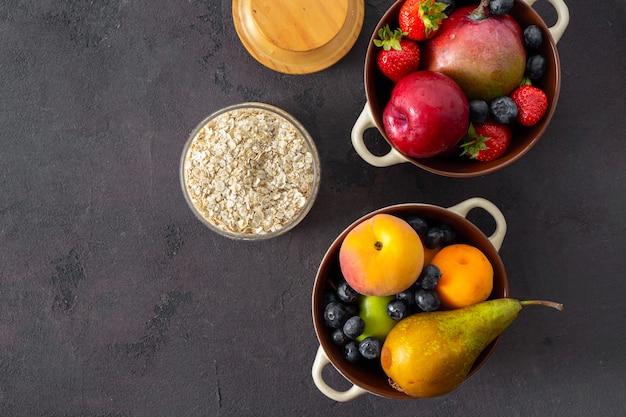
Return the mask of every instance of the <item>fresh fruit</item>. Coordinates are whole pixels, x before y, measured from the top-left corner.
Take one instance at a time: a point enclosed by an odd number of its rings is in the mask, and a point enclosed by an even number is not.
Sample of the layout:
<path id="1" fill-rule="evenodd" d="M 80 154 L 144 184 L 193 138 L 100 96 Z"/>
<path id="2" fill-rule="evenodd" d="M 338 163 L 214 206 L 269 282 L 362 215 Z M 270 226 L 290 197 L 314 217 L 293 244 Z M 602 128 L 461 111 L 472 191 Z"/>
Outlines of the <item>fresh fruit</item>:
<path id="1" fill-rule="evenodd" d="M 515 120 L 518 113 L 518 109 L 514 102 L 510 97 L 506 96 L 502 96 L 495 99 L 490 103 L 490 115 L 496 123 L 506 124 L 510 123 Z"/>
<path id="2" fill-rule="evenodd" d="M 541 78 L 545 72 L 547 64 L 545 58 L 541 55 L 533 55 L 528 58 L 526 65 L 526 76 L 532 80 L 536 80 Z"/>
<path id="3" fill-rule="evenodd" d="M 437 247 L 442 245 L 444 237 L 444 231 L 438 228 L 430 228 L 423 242 L 425 247 L 429 249 L 433 249 Z"/>
<path id="4" fill-rule="evenodd" d="M 455 244 L 444 247 L 431 262 L 441 270 L 441 276 L 436 288 L 442 303 L 446 306 L 452 308 L 459 308 L 471 305 L 486 300 L 489 296 L 493 288 L 493 267 L 482 251 L 475 247 L 467 244 Z"/>
<path id="5" fill-rule="evenodd" d="M 356 363 L 361 359 L 361 355 L 359 349 L 358 343 L 354 341 L 351 341 L 343 346 L 343 353 L 344 357 L 348 362 L 352 363 Z"/>
<path id="6" fill-rule="evenodd" d="M 455 146 L 460 141 L 467 131 L 469 120 L 469 109 L 467 100 L 461 88 L 450 78 L 440 73 L 429 71 L 419 71 L 408 75 L 395 85 L 392 91 L 390 100 L 386 105 L 383 112 L 383 124 L 386 135 L 399 151 L 411 157 L 418 158 L 426 158 L 440 154 Z"/>
<path id="7" fill-rule="evenodd" d="M 482 0 L 478 6 L 468 6 L 457 8 L 443 24 L 435 37 L 421 44 L 421 70 L 437 71 L 449 76 L 457 82 L 466 94 L 468 100 L 479 99 L 489 102 L 498 97 L 507 95 L 518 86 L 524 74 L 526 61 L 526 52 L 522 39 L 522 30 L 519 25 L 510 15 L 498 16 L 488 16 L 487 12 L 488 0 Z"/>
<path id="8" fill-rule="evenodd" d="M 373 337 L 382 340 L 384 340 L 389 332 L 397 322 L 387 315 L 387 304 L 396 297 L 392 296 L 364 296 L 359 303 L 360 310 L 359 315 L 364 323 L 364 330 L 356 339 L 361 341 L 369 337 Z"/>
<path id="9" fill-rule="evenodd" d="M 380 340 L 376 338 L 372 337 L 368 337 L 360 342 L 358 347 L 360 355 L 366 359 L 372 360 L 378 358 L 380 355 L 382 344 Z"/>
<path id="10" fill-rule="evenodd" d="M 404 34 L 400 28 L 393 31 L 387 25 L 378 31 L 379 38 L 374 40 L 374 44 L 378 47 L 383 48 L 378 51 L 376 60 L 378 68 L 383 74 L 395 83 L 399 81 L 405 76 L 418 70 L 420 59 L 420 50 L 418 44 L 411 40 L 403 38 Z"/>
<path id="11" fill-rule="evenodd" d="M 489 103 L 489 114 L 493 119 L 496 123 L 500 123 L 507 124 L 512 122 L 517 116 L 517 107 L 512 99 L 508 96 L 504 96 L 496 98 Z"/>
<path id="12" fill-rule="evenodd" d="M 396 320 L 392 319 L 387 312 L 387 307 L 390 302 L 397 301 L 394 296 L 359 296 L 359 301 L 355 308 L 355 303 L 344 303 L 335 299 L 330 301 L 326 304 L 324 314 L 325 322 L 331 338 L 332 343 L 342 348 L 344 358 L 349 362 L 353 363 L 358 361 L 362 358 L 371 359 L 378 357 L 382 343 L 389 332 L 398 321 L 408 315 L 408 310 Z M 354 312 L 349 310 L 354 307 Z"/>
<path id="13" fill-rule="evenodd" d="M 429 226 L 427 221 L 421 217 L 417 216 L 411 216 L 406 219 L 407 223 L 417 232 L 419 236 L 423 239 L 427 232 L 428 232 Z"/>
<path id="14" fill-rule="evenodd" d="M 326 325 L 329 327 L 336 329 L 341 329 L 349 317 L 343 304 L 337 301 L 332 301 L 325 306 L 324 316 Z"/>
<path id="15" fill-rule="evenodd" d="M 512 133 L 510 127 L 504 124 L 500 124 L 490 121 L 488 121 L 480 125 L 471 125 L 468 131 L 467 137 L 461 145 L 461 156 L 467 156 L 471 159 L 482 162 L 487 162 L 492 161 L 502 156 L 508 147 L 512 137 Z"/>
<path id="16" fill-rule="evenodd" d="M 359 293 L 352 288 L 345 280 L 342 280 L 337 284 L 335 293 L 337 297 L 341 302 L 346 303 L 351 303 L 357 300 Z"/>
<path id="17" fill-rule="evenodd" d="M 429 249 L 434 249 L 438 247 L 446 245 L 451 243 L 456 237 L 454 232 L 449 226 L 441 224 L 430 228 L 427 233 L 423 240 L 424 246 Z"/>
<path id="18" fill-rule="evenodd" d="M 409 216 L 406 220 L 417 232 L 424 245 L 424 265 L 428 265 L 437 252 L 438 252 L 442 245 L 452 243 L 456 236 L 455 232 L 447 225 L 443 224 L 437 224 L 429 225 L 428 221 L 418 216 Z M 456 145 L 454 148 L 447 151 L 448 153 L 452 150 L 456 151 Z"/>
<path id="19" fill-rule="evenodd" d="M 547 110 L 548 104 L 548 100 L 546 95 L 541 89 L 530 84 L 530 81 L 527 81 L 519 87 L 511 94 L 511 98 L 515 103 L 518 109 L 518 114 L 516 118 L 517 122 L 524 126 L 533 126 L 542 118 Z"/>
<path id="20" fill-rule="evenodd" d="M 405 33 L 408 38 L 417 41 L 422 41 L 433 37 L 439 29 L 442 22 L 447 16 L 444 11 L 449 5 L 445 3 L 437 2 L 434 0 L 406 0 L 402 6 L 399 13 L 398 19 L 401 30 Z"/>
<path id="21" fill-rule="evenodd" d="M 485 122 L 489 116 L 489 105 L 486 101 L 482 100 L 475 99 L 470 101 L 469 100 L 470 119 L 471 123 L 476 124 L 480 124 Z"/>
<path id="22" fill-rule="evenodd" d="M 335 345 L 339 346 L 343 346 L 351 340 L 344 334 L 343 329 L 334 329 L 331 334 L 331 339 Z"/>
<path id="23" fill-rule="evenodd" d="M 543 35 L 541 30 L 538 25 L 529 25 L 524 29 L 523 34 L 524 44 L 527 48 L 532 49 L 536 49 L 540 47 L 543 41 Z"/>
<path id="24" fill-rule="evenodd" d="M 360 336 L 363 332 L 365 328 L 365 322 L 361 317 L 357 315 L 358 316 L 353 316 L 348 319 L 345 323 L 343 327 L 343 334 L 347 337 L 351 339 L 355 339 Z"/>
<path id="25" fill-rule="evenodd" d="M 436 311 L 440 306 L 440 297 L 437 292 L 438 291 L 433 290 L 421 289 L 416 292 L 415 298 L 416 304 L 421 310 L 425 312 L 429 312 Z"/>
<path id="26" fill-rule="evenodd" d="M 522 307 L 530 305 L 543 305 L 562 310 L 562 304 L 542 301 L 518 301 L 510 297 L 482 302 L 462 309 L 415 314 L 400 321 L 389 334 L 383 345 L 381 353 L 381 364 L 385 373 L 392 381 L 392 386 L 410 396 L 423 398 L 439 396 L 453 391 L 465 380 L 479 354 L 516 319 Z"/>
<path id="27" fill-rule="evenodd" d="M 431 263 L 425 266 L 418 280 L 420 287 L 427 290 L 434 289 L 437 285 L 441 276 L 441 270 L 435 265 Z"/>
<path id="28" fill-rule="evenodd" d="M 415 304 L 415 286 L 417 283 L 415 284 L 409 288 L 395 295 L 395 298 L 400 301 L 401 301 L 406 304 L 409 308 L 413 307 Z"/>
<path id="29" fill-rule="evenodd" d="M 424 250 L 420 238 L 407 222 L 400 218 L 389 214 L 380 213 L 361 222 L 348 232 L 340 247 L 339 254 L 340 269 L 347 283 L 355 290 L 361 294 L 379 296 L 392 295 L 402 291 L 411 286 L 418 278 L 423 266 Z"/>
<path id="30" fill-rule="evenodd" d="M 446 224 L 439 224 L 441 225 L 437 226 L 439 229 L 443 230 L 444 237 L 443 238 L 443 244 L 448 245 L 446 244 L 451 244 L 456 238 L 456 233 L 453 228 Z"/>
<path id="31" fill-rule="evenodd" d="M 507 14 L 510 10 L 514 4 L 514 0 L 489 0 L 489 10 L 492 15 L 497 16 L 501 16 Z"/>
<path id="32" fill-rule="evenodd" d="M 398 299 L 393 299 L 388 302 L 387 308 L 387 313 L 389 317 L 396 321 L 400 320 L 408 315 L 409 309 L 408 305 L 405 301 Z"/>

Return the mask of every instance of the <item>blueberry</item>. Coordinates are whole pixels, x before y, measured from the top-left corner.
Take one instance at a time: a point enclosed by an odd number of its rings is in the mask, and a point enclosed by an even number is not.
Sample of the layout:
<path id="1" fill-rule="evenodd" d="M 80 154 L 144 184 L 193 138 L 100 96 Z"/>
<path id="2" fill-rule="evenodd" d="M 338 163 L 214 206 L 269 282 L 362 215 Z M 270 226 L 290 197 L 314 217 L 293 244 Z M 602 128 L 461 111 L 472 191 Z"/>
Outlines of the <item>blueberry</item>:
<path id="1" fill-rule="evenodd" d="M 450 16 L 454 10 L 455 8 L 455 0 L 437 0 L 438 3 L 441 3 L 448 4 L 448 7 L 442 12 L 448 16 Z"/>
<path id="2" fill-rule="evenodd" d="M 367 337 L 360 342 L 358 348 L 359 351 L 362 356 L 367 359 L 377 359 L 380 355 L 382 344 L 380 340 L 374 337 Z"/>
<path id="3" fill-rule="evenodd" d="M 326 291 L 324 295 L 324 305 L 326 305 L 330 303 L 331 302 L 338 301 L 336 294 L 334 291 Z"/>
<path id="4" fill-rule="evenodd" d="M 543 41 L 543 36 L 540 28 L 536 25 L 530 25 L 524 29 L 523 35 L 525 47 L 532 49 L 536 49 L 540 47 Z"/>
<path id="5" fill-rule="evenodd" d="M 484 123 L 487 119 L 489 114 L 489 107 L 488 103 L 483 100 L 476 99 L 469 102 L 470 117 L 470 121 L 475 124 L 480 124 Z"/>
<path id="6" fill-rule="evenodd" d="M 495 99 L 490 103 L 490 113 L 495 122 L 505 124 L 511 123 L 517 117 L 518 111 L 517 106 L 511 98 L 507 96 L 503 96 Z"/>
<path id="7" fill-rule="evenodd" d="M 361 355 L 359 351 L 359 346 L 355 341 L 351 341 L 344 345 L 343 353 L 346 360 L 347 361 L 351 363 L 356 363 L 361 357 Z"/>
<path id="8" fill-rule="evenodd" d="M 335 345 L 339 346 L 343 346 L 351 340 L 344 334 L 344 333 L 342 329 L 336 329 L 332 332 L 331 337 L 332 341 Z"/>
<path id="9" fill-rule="evenodd" d="M 409 288 L 401 292 L 396 294 L 395 297 L 396 299 L 404 302 L 407 306 L 407 307 L 411 307 L 415 305 L 415 291 L 413 287 L 409 287 Z"/>
<path id="10" fill-rule="evenodd" d="M 546 62 L 545 58 L 541 55 L 532 55 L 527 59 L 526 68 L 526 75 L 532 80 L 536 80 L 542 77 L 545 72 L 546 66 Z"/>
<path id="11" fill-rule="evenodd" d="M 418 216 L 412 216 L 406 220 L 409 225 L 413 228 L 420 237 L 421 238 L 423 238 L 426 234 L 429 228 L 429 226 L 426 220 Z"/>
<path id="12" fill-rule="evenodd" d="M 425 266 L 423 270 L 419 279 L 420 286 L 424 289 L 429 290 L 434 289 L 437 285 L 441 276 L 441 271 L 435 264 L 430 264 Z"/>
<path id="13" fill-rule="evenodd" d="M 343 326 L 343 332 L 347 337 L 351 339 L 355 339 L 362 334 L 365 328 L 365 323 L 361 317 L 357 315 L 358 316 L 353 316 L 348 319 Z"/>
<path id="14" fill-rule="evenodd" d="M 489 5 L 489 9 L 491 14 L 497 16 L 501 16 L 509 12 L 513 5 L 514 0 L 490 0 Z"/>
<path id="15" fill-rule="evenodd" d="M 443 245 L 448 245 L 453 243 L 456 238 L 456 232 L 449 226 L 445 224 L 443 224 L 439 226 L 441 230 L 442 230 L 444 234 L 444 238 Z"/>
<path id="16" fill-rule="evenodd" d="M 359 297 L 359 293 L 352 288 L 344 279 L 336 286 L 336 293 L 339 300 L 345 303 L 351 303 L 355 301 Z"/>
<path id="17" fill-rule="evenodd" d="M 333 328 L 338 329 L 342 328 L 348 317 L 346 310 L 344 305 L 339 302 L 334 301 L 326 305 L 324 313 L 324 318 L 327 326 Z"/>
<path id="18" fill-rule="evenodd" d="M 429 312 L 434 311 L 438 309 L 440 305 L 440 300 L 439 296 L 437 292 L 433 290 L 428 290 L 422 289 L 416 293 L 416 303 L 419 308 L 425 312 Z"/>
<path id="19" fill-rule="evenodd" d="M 388 316 L 394 320 L 398 321 L 406 317 L 409 313 L 409 308 L 406 302 L 396 299 L 392 299 L 394 300 L 390 300 L 387 306 L 387 312 Z"/>
<path id="20" fill-rule="evenodd" d="M 426 236 L 424 240 L 424 245 L 429 249 L 434 249 L 438 247 L 443 245 L 445 234 L 442 228 L 438 226 L 434 226 L 429 229 Z"/>

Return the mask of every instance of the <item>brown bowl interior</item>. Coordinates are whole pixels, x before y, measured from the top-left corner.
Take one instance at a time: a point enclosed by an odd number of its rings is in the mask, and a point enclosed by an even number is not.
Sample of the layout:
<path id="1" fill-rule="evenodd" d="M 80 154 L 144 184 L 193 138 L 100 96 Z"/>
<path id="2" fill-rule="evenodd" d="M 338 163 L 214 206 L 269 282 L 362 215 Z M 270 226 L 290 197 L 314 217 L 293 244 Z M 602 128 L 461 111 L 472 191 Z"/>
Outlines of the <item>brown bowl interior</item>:
<path id="1" fill-rule="evenodd" d="M 379 213 L 387 213 L 403 218 L 413 215 L 418 215 L 435 222 L 447 224 L 457 232 L 457 241 L 474 245 L 483 251 L 494 267 L 494 286 L 489 299 L 508 297 L 509 292 L 507 275 L 502 261 L 497 251 L 483 232 L 467 219 L 441 207 L 424 204 L 401 204 L 380 209 L 362 217 L 342 232 L 332 244 L 325 255 L 318 270 L 314 285 L 312 299 L 312 311 L 314 326 L 319 342 L 334 367 L 349 381 L 374 394 L 388 398 L 403 399 L 412 399 L 409 396 L 392 388 L 388 383 L 388 379 L 378 364 L 374 362 L 369 364 L 351 364 L 343 358 L 341 349 L 332 342 L 330 332 L 326 326 L 323 318 L 324 306 L 324 295 L 331 287 L 329 283 L 334 282 L 341 276 L 338 259 L 339 249 L 347 233 L 362 221 Z M 476 372 L 487 360 L 493 352 L 499 340 L 497 337 L 478 357 L 470 372 L 470 376 Z"/>
<path id="2" fill-rule="evenodd" d="M 532 83 L 544 91 L 548 98 L 548 110 L 540 122 L 531 127 L 524 127 L 513 124 L 513 139 L 509 148 L 503 156 L 492 162 L 477 162 L 459 158 L 431 158 L 419 159 L 409 158 L 410 162 L 423 169 L 444 176 L 461 178 L 478 176 L 490 173 L 509 165 L 521 157 L 531 149 L 540 138 L 548 126 L 556 107 L 560 90 L 560 62 L 556 45 L 553 40 L 544 21 L 531 6 L 520 0 L 516 0 L 510 12 L 511 16 L 515 18 L 523 30 L 527 25 L 536 24 L 541 28 L 544 35 L 544 41 L 540 49 L 536 53 L 540 53 L 546 58 L 547 64 L 546 71 L 543 78 Z M 392 29 L 398 27 L 397 17 L 404 0 L 398 0 L 382 17 L 372 35 L 366 55 L 364 78 L 366 95 L 376 126 L 389 145 L 393 146 L 385 134 L 382 121 L 382 115 L 384 108 L 390 97 L 393 86 L 392 82 L 380 73 L 376 66 L 376 56 L 378 49 L 373 43 L 379 29 L 388 23 Z M 478 4 L 479 1 L 457 0 L 457 7 Z"/>

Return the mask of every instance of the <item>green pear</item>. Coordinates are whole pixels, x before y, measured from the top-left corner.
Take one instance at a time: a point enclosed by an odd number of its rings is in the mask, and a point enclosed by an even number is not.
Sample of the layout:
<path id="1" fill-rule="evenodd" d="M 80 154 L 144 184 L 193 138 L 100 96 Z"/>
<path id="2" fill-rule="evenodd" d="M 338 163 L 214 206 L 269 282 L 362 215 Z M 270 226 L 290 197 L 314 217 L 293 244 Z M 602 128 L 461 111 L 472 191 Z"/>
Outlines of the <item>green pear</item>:
<path id="1" fill-rule="evenodd" d="M 398 322 L 388 334 L 381 351 L 381 363 L 384 371 L 391 381 L 393 386 L 410 396 L 423 398 L 439 396 L 453 391 L 465 380 L 474 362 L 482 351 L 516 319 L 523 306 L 532 305 L 545 305 L 561 310 L 562 304 L 544 301 L 521 301 L 509 298 L 502 298 L 482 302 L 466 307 L 453 310 L 414 314 Z"/>

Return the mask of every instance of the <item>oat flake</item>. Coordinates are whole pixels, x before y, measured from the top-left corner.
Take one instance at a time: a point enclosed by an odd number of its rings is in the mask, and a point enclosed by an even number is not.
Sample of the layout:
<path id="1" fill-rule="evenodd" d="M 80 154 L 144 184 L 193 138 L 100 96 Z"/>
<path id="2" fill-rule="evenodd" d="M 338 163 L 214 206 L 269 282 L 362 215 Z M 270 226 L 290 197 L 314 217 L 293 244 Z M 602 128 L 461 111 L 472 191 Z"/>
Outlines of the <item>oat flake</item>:
<path id="1" fill-rule="evenodd" d="M 314 178 L 314 158 L 302 135 L 295 126 L 281 116 L 263 109 L 243 108 L 222 113 L 207 123 L 193 139 L 188 149 L 184 163 L 184 178 L 190 200 L 203 217 L 219 229 L 230 233 L 250 235 L 258 235 L 274 232 L 284 227 L 300 213 L 313 190 Z"/>

